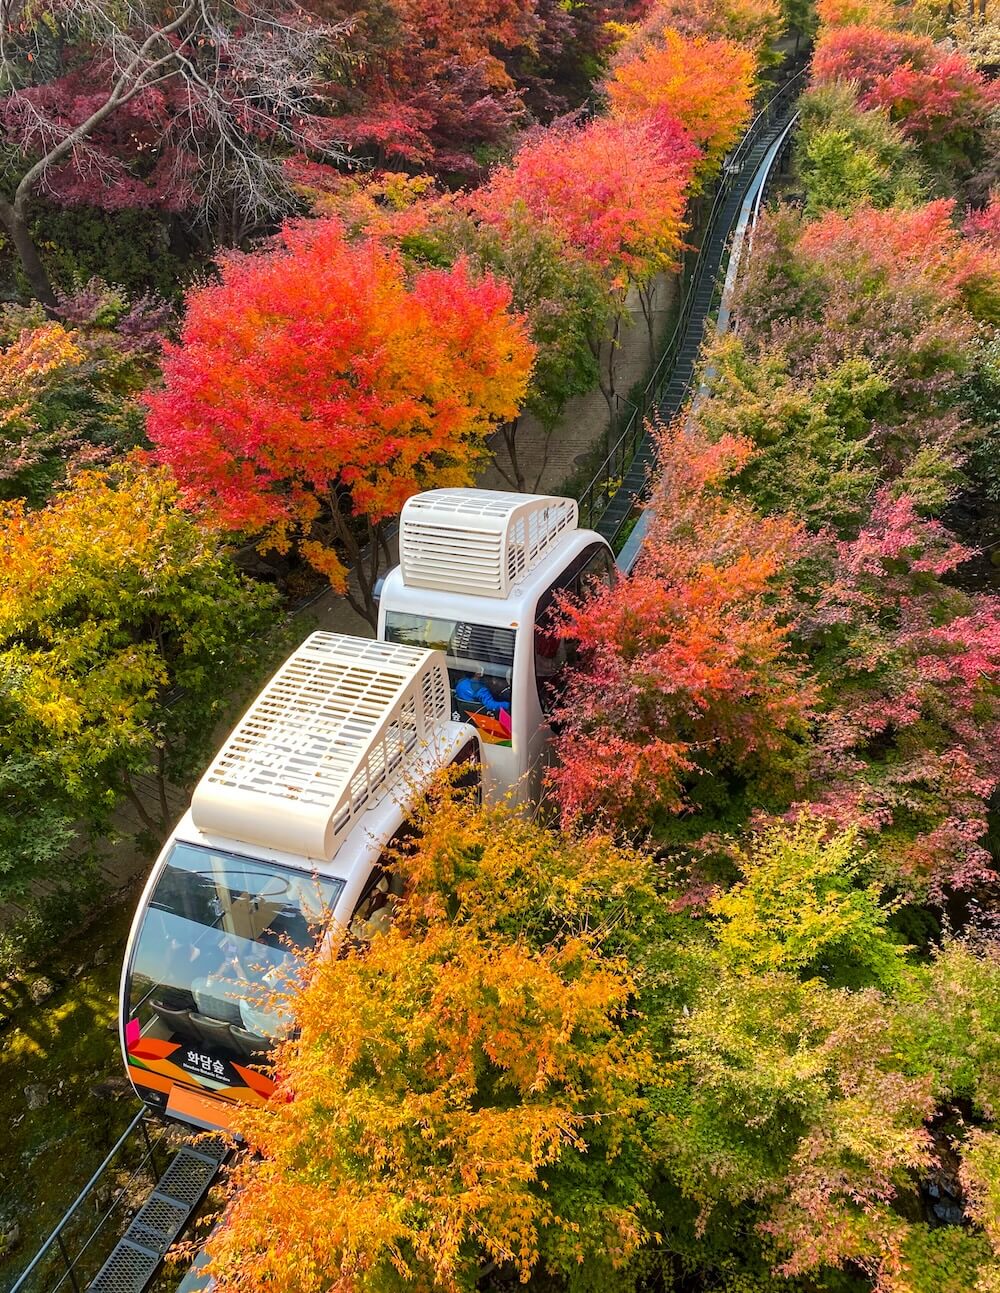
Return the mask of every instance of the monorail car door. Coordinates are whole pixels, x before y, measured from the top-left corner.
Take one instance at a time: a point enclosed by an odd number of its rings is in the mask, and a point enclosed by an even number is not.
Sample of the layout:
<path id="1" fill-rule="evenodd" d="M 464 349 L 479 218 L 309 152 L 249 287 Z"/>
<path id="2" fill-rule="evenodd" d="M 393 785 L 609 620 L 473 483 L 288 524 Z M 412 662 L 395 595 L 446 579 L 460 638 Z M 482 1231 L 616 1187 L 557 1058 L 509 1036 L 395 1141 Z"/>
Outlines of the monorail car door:
<path id="1" fill-rule="evenodd" d="M 560 602 L 565 597 L 576 598 L 600 584 L 609 585 L 615 577 L 614 559 L 607 542 L 600 540 L 591 543 L 571 558 L 539 596 L 534 610 L 529 659 L 527 649 L 519 666 L 530 672 L 530 680 L 524 690 L 528 710 L 525 725 L 532 732 L 530 759 L 532 790 L 537 794 L 544 769 L 551 759 L 555 717 L 562 704 L 571 670 L 577 661 L 578 649 L 575 642 L 557 633 Z M 533 721 L 531 712 L 537 703 L 537 713 Z"/>

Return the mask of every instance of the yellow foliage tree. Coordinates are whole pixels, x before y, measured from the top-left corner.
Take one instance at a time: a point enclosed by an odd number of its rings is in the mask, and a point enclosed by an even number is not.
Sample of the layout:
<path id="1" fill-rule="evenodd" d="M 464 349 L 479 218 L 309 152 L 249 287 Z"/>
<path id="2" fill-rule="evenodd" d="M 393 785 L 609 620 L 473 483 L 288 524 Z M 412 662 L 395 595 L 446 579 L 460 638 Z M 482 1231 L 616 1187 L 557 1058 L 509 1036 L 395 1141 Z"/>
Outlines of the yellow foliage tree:
<path id="1" fill-rule="evenodd" d="M 644 1082 L 652 1077 L 642 1025 L 630 1015 L 642 912 L 655 904 L 647 863 L 607 842 L 561 840 L 501 809 L 480 812 L 445 794 L 423 818 L 424 840 L 403 865 L 411 893 L 396 928 L 375 936 L 367 950 L 315 962 L 296 1006 L 301 1033 L 278 1051 L 279 1099 L 263 1109 L 240 1113 L 239 1128 L 262 1161 L 246 1157 L 233 1176 L 234 1195 L 227 1221 L 210 1246 L 213 1273 L 226 1293 L 281 1288 L 286 1293 L 407 1289 L 472 1290 L 482 1266 L 494 1261 L 524 1280 L 538 1267 L 558 1274 L 590 1269 L 593 1289 L 605 1288 L 613 1270 L 626 1264 L 649 1234 L 653 1209 L 644 1191 Z"/>
<path id="2" fill-rule="evenodd" d="M 0 353 L 0 428 L 5 428 L 26 414 L 52 374 L 64 368 L 82 363 L 85 355 L 76 342 L 73 334 L 55 322 L 40 327 L 24 330 L 8 348 Z"/>
<path id="3" fill-rule="evenodd" d="M 218 538 L 202 531 L 179 506 L 177 485 L 168 472 L 127 461 L 108 472 L 82 472 L 44 507 L 30 511 L 20 500 L 0 504 L 0 749 L 0 766 L 7 760 L 33 761 L 78 814 L 99 824 L 123 794 L 129 798 L 146 826 L 157 833 L 166 828 L 170 816 L 165 779 L 181 782 L 200 768 L 214 729 L 229 703 L 223 683 L 241 676 L 251 683 L 274 622 L 275 594 L 241 575 Z M 160 785 L 159 816 L 135 793 L 134 776 L 153 773 Z"/>
<path id="4" fill-rule="evenodd" d="M 821 28 L 861 25 L 891 28 L 901 25 L 899 12 L 891 0 L 816 0 L 816 13 Z"/>

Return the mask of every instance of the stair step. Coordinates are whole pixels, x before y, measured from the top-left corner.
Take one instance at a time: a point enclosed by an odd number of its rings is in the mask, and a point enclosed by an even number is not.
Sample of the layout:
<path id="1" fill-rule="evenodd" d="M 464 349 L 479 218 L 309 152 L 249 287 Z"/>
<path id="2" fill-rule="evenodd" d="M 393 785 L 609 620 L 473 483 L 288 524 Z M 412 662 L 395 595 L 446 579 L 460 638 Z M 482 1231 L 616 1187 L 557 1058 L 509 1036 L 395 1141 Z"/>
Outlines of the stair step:
<path id="1" fill-rule="evenodd" d="M 228 1151 L 220 1138 L 197 1141 L 197 1147 L 185 1145 L 177 1152 L 151 1194 L 132 1220 L 124 1237 L 116 1246 L 89 1287 L 88 1293 L 144 1293 L 155 1275 L 167 1251 L 184 1229 L 215 1177 Z"/>
<path id="2" fill-rule="evenodd" d="M 684 332 L 666 383 L 661 389 L 656 411 L 668 418 L 676 415 L 691 392 L 706 324 L 720 287 L 722 266 L 727 253 L 733 226 L 743 206 L 751 182 L 772 145 L 786 126 L 795 105 L 789 103 L 782 115 L 767 127 L 748 150 L 716 216 L 717 222 L 710 236 L 702 243 L 694 275 Z M 638 447 L 633 460 L 601 517 L 593 523 L 596 530 L 610 540 L 614 538 L 648 488 L 649 471 L 655 455 L 652 443 L 645 437 Z"/>

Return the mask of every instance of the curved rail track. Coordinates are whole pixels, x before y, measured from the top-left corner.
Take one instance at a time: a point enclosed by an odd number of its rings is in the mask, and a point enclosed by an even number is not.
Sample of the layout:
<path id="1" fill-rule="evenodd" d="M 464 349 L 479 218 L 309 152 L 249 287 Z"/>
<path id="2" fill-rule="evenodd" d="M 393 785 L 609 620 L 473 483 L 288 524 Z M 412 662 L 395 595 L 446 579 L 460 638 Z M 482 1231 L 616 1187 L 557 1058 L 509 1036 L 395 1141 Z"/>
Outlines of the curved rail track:
<path id="1" fill-rule="evenodd" d="M 682 298 L 677 322 L 652 375 L 620 435 L 580 499 L 581 524 L 597 530 L 615 546 L 646 490 L 654 455 L 652 441 L 646 433 L 646 420 L 655 414 L 668 422 L 686 405 L 691 396 L 696 361 L 710 314 L 717 299 L 720 274 L 740 223 L 741 213 L 748 194 L 762 194 L 782 157 L 795 116 L 794 104 L 806 73 L 802 69 L 787 79 L 759 111 L 739 144 L 725 162 L 699 248 L 683 260 L 681 275 Z"/>

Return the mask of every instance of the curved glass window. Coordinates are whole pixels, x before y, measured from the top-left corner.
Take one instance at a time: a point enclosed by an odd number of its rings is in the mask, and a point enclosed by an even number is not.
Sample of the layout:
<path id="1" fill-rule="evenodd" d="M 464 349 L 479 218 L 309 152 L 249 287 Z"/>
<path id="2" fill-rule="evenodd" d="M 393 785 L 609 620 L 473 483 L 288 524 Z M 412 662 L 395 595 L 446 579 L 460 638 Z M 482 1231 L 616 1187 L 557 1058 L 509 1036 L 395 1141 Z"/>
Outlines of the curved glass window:
<path id="1" fill-rule="evenodd" d="M 178 842 L 171 852 L 151 898 L 135 945 L 128 984 L 129 1028 L 134 1036 L 179 1044 L 171 1058 L 196 1084 L 219 1090 L 233 1083 L 231 1064 L 260 1059 L 273 1040 L 287 1033 L 291 1020 L 279 997 L 301 964 L 301 953 L 314 946 L 343 888 L 343 882 L 220 851 Z"/>
<path id="2" fill-rule="evenodd" d="M 560 617 L 558 607 L 560 596 L 581 597 L 599 585 L 610 587 L 615 579 L 613 556 L 604 543 L 589 545 L 541 596 L 536 609 L 534 632 L 534 662 L 539 702 L 544 716 L 549 720 L 562 703 L 571 668 L 577 665 L 579 650 L 576 642 L 561 635 L 558 630 Z"/>

